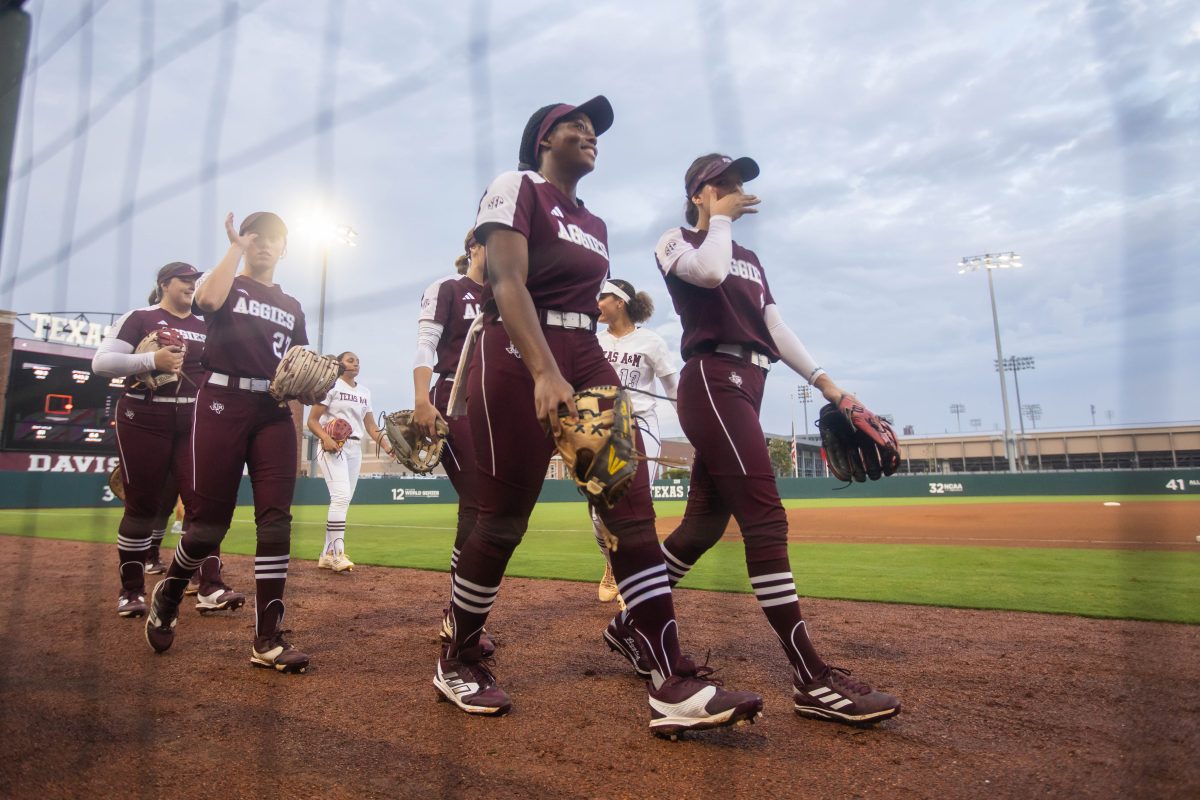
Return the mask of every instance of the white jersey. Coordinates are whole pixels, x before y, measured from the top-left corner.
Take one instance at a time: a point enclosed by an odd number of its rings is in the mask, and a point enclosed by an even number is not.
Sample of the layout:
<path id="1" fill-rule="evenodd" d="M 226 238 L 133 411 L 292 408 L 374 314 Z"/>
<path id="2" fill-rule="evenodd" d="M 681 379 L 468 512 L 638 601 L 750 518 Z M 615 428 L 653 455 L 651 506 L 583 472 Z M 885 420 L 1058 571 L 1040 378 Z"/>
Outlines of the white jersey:
<path id="1" fill-rule="evenodd" d="M 652 330 L 640 327 L 620 338 L 614 336 L 606 330 L 597 333 L 597 337 L 606 357 L 617 372 L 623 386 L 662 394 L 661 390 L 656 391 L 654 385 L 655 379 L 678 372 L 675 360 L 663 338 Z M 635 414 L 643 415 L 656 412 L 655 398 L 636 392 L 629 392 Z"/>
<path id="2" fill-rule="evenodd" d="M 322 427 L 335 418 L 341 418 L 349 423 L 353 431 L 352 435 L 361 439 L 365 438 L 364 418 L 372 413 L 369 389 L 360 383 L 352 387 L 340 377 L 321 402 L 327 409 L 320 419 Z"/>

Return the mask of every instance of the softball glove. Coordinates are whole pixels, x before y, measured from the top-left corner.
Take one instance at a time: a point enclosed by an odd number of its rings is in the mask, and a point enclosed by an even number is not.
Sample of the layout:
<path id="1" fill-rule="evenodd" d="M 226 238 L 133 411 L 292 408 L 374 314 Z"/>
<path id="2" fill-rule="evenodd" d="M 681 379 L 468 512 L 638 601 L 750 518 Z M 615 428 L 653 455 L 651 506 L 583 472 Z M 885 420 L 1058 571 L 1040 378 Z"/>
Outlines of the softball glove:
<path id="1" fill-rule="evenodd" d="M 186 341 L 176 329 L 168 327 L 161 327 L 147 334 L 135 348 L 134 353 L 139 354 L 151 352 L 156 352 L 160 349 L 173 346 L 179 347 L 186 353 L 187 346 Z M 145 387 L 151 390 L 155 390 L 167 384 L 177 381 L 178 377 L 176 373 L 153 371 L 134 375 L 135 379 Z"/>
<path id="2" fill-rule="evenodd" d="M 392 448 L 392 457 L 416 474 L 429 474 L 440 462 L 446 436 L 450 433 L 448 426 L 440 417 L 435 422 L 436 436 L 432 439 L 419 434 L 412 422 L 413 410 L 404 410 L 387 414 L 383 419 L 383 428 Z"/>
<path id="3" fill-rule="evenodd" d="M 120 463 L 108 474 L 108 485 L 111 493 L 124 503 L 125 498 L 125 492 L 123 482 L 123 476 Z"/>
<path id="4" fill-rule="evenodd" d="M 636 451 L 632 424 L 633 414 L 627 391 L 615 386 L 601 386 L 584 390 L 573 395 L 579 417 L 571 417 L 566 406 L 560 406 L 558 412 L 560 430 L 556 446 L 581 493 L 601 509 L 609 510 L 621 499 L 636 475 L 638 461 L 644 459 Z"/>
<path id="5" fill-rule="evenodd" d="M 353 429 L 349 422 L 344 419 L 335 417 L 325 424 L 324 429 L 325 433 L 340 447 L 353 435 Z"/>
<path id="6" fill-rule="evenodd" d="M 886 421 L 872 413 L 853 395 L 845 394 L 836 406 L 831 403 L 822 407 L 817 423 L 822 442 L 822 452 L 831 473 L 840 480 L 863 482 L 868 478 L 875 480 L 895 473 L 900 463 L 899 448 L 893 429 Z"/>
<path id="7" fill-rule="evenodd" d="M 334 357 L 321 355 L 297 345 L 290 348 L 278 364 L 275 375 L 270 384 L 269 391 L 272 397 L 281 402 L 294 399 L 305 405 L 315 405 L 323 400 L 341 373 L 342 368 Z"/>

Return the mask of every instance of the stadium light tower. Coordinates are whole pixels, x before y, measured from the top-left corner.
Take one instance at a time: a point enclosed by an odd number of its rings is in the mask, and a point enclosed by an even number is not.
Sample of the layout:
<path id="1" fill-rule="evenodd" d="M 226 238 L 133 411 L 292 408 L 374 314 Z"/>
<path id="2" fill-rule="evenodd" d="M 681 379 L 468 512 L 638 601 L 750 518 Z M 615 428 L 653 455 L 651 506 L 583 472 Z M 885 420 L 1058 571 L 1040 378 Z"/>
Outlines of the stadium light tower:
<path id="1" fill-rule="evenodd" d="M 992 275 L 993 271 L 997 269 L 1018 268 L 1022 266 L 1021 257 L 1012 251 L 1001 253 L 991 253 L 961 258 L 958 267 L 959 275 L 984 269 L 987 274 L 998 364 L 1005 362 L 1002 350 Z M 1000 370 L 999 374 L 1004 420 L 1004 438 L 1006 455 L 1010 472 L 1015 472 L 1017 467 L 1004 372 Z"/>
<path id="2" fill-rule="evenodd" d="M 301 219 L 298 226 L 300 233 L 310 238 L 321 250 L 322 256 L 320 297 L 316 348 L 318 353 L 324 354 L 324 328 L 329 258 L 331 247 L 340 244 L 351 248 L 357 247 L 358 232 L 349 225 L 335 223 L 328 219 L 316 217 Z"/>
<path id="3" fill-rule="evenodd" d="M 808 422 L 807 411 L 807 407 L 812 401 L 811 385 L 806 384 L 799 384 L 797 387 L 797 394 L 799 399 L 803 406 L 804 420 L 804 426 L 803 431 L 806 436 L 809 432 L 807 428 Z"/>
<path id="4" fill-rule="evenodd" d="M 961 433 L 961 413 L 965 413 L 966 409 L 965 405 L 960 403 L 955 403 L 950 405 L 949 409 L 956 417 L 958 432 Z"/>
<path id="5" fill-rule="evenodd" d="M 1021 407 L 1025 416 L 1028 416 L 1034 428 L 1036 429 L 1036 423 L 1042 416 L 1042 410 L 1040 404 L 1028 404 Z"/>
<path id="6" fill-rule="evenodd" d="M 1004 370 L 1013 373 L 1017 405 L 1019 409 L 1023 408 L 1020 396 L 1018 374 L 1020 370 L 1033 370 L 1035 366 L 1034 357 L 1023 357 L 1011 356 L 1004 360 Z M 1022 469 L 1028 466 L 1028 456 L 1026 451 L 1024 421 L 1024 415 L 1019 414 L 1020 425 Z M 1000 362 L 996 361 L 995 365 L 996 371 L 1000 370 Z"/>

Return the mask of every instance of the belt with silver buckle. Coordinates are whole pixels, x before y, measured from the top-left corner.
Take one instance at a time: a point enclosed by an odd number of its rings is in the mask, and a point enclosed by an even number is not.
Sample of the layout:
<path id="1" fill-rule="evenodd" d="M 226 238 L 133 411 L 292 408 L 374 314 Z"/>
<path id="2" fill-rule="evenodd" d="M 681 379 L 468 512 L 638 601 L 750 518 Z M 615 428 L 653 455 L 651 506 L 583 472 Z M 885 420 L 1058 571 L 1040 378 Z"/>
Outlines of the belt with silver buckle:
<path id="1" fill-rule="evenodd" d="M 185 404 L 194 403 L 196 398 L 189 396 L 179 396 L 170 395 L 166 396 L 154 396 L 149 398 L 149 402 L 160 403 Z M 125 396 L 132 399 L 143 401 L 147 400 L 146 394 L 140 394 L 127 392 Z"/>
<path id="2" fill-rule="evenodd" d="M 214 372 L 210 374 L 207 382 L 212 385 L 238 389 L 255 393 L 266 393 L 269 389 L 271 381 L 267 379 L 263 379 L 239 377 Z"/>
<path id="3" fill-rule="evenodd" d="M 596 329 L 596 320 L 587 314 L 580 312 L 569 312 L 550 309 L 539 309 L 539 318 L 545 324 L 552 327 L 574 330 L 587 330 L 594 333 Z"/>
<path id="4" fill-rule="evenodd" d="M 715 352 L 736 357 L 746 361 L 765 370 L 769 370 L 771 365 L 769 357 L 756 351 L 741 345 L 729 344 L 717 345 L 714 349 Z"/>

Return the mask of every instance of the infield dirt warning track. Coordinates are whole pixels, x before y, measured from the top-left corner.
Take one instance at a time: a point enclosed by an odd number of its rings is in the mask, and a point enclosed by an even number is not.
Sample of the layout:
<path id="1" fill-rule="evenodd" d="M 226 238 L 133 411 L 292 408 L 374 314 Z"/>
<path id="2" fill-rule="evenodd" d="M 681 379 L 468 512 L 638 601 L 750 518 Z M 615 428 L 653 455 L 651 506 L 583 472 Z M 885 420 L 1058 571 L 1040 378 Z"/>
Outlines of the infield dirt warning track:
<path id="1" fill-rule="evenodd" d="M 793 541 L 855 543 L 930 544 L 946 545 L 1091 548 L 1185 551 L 1200 551 L 1200 502 L 1123 501 L 1118 505 L 1105 505 L 1101 497 L 1092 502 L 1036 503 L 1005 503 L 812 508 L 788 509 L 789 535 Z M 656 524 L 660 533 L 669 533 L 678 524 L 680 517 L 661 517 Z M 738 537 L 739 529 L 732 520 L 726 536 Z"/>

